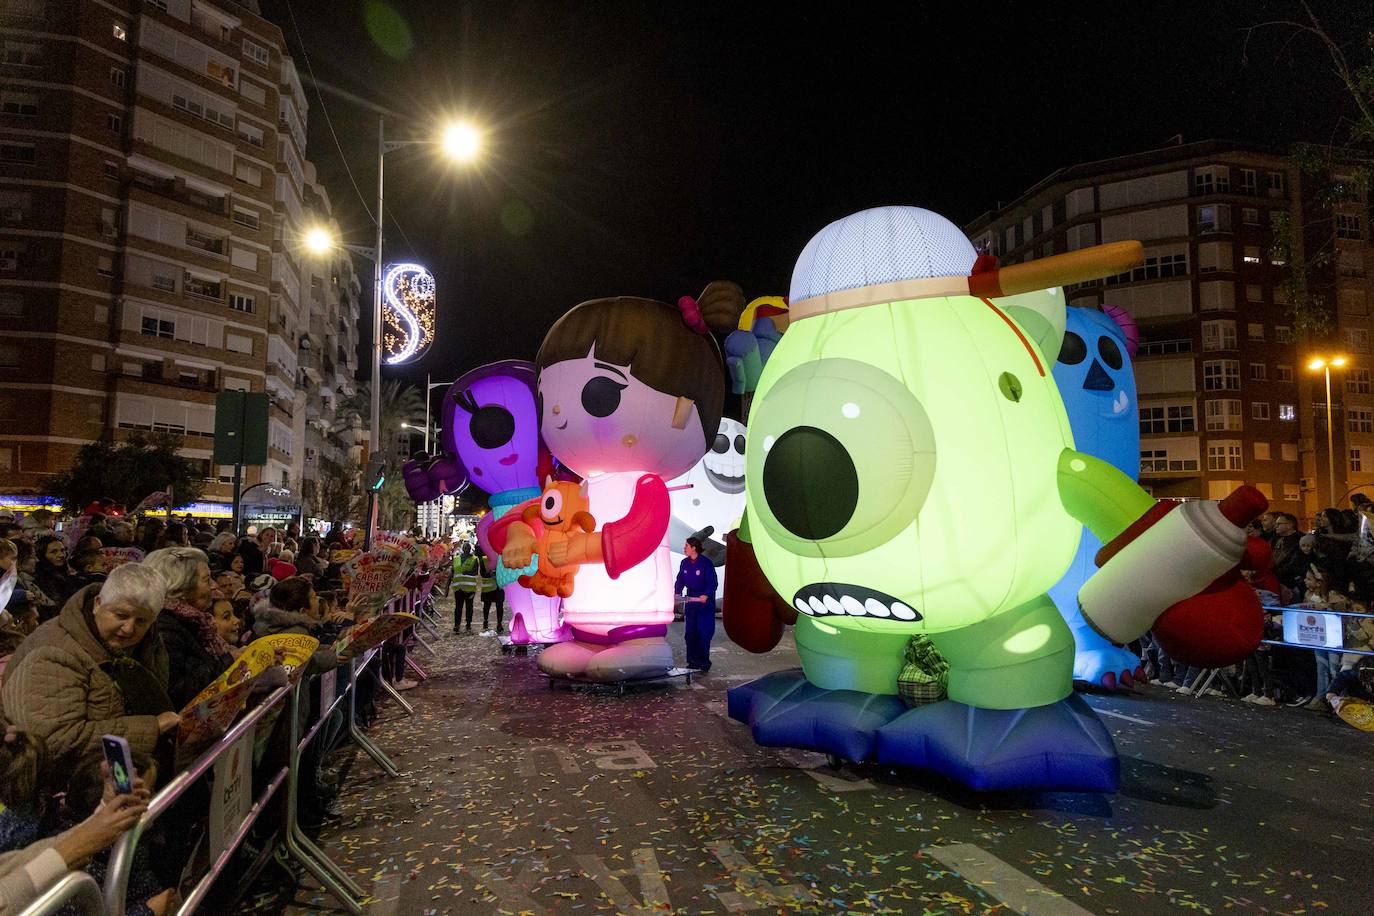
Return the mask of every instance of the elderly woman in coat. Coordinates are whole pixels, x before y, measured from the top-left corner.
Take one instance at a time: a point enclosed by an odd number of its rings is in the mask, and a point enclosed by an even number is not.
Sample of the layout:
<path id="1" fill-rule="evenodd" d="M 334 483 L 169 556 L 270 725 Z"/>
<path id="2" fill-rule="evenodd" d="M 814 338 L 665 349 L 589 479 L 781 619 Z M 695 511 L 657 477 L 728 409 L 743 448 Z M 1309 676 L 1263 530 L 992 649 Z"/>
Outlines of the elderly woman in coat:
<path id="1" fill-rule="evenodd" d="M 147 556 L 143 565 L 161 574 L 168 585 L 162 612 L 157 619 L 156 628 L 167 653 L 169 670 L 168 689 L 170 698 L 179 710 L 232 665 L 236 651 L 220 637 L 212 615 L 213 585 L 207 555 L 199 549 L 188 547 L 170 547 L 155 551 Z"/>
<path id="2" fill-rule="evenodd" d="M 101 735 L 112 734 L 126 738 L 135 754 L 152 756 L 161 735 L 174 729 L 179 721 L 166 692 L 168 659 L 153 625 L 165 600 L 166 586 L 162 576 L 145 566 L 130 564 L 115 569 L 104 583 L 88 585 L 73 595 L 56 617 L 41 625 L 18 647 L 7 669 L 0 700 L 7 720 L 46 742 L 52 773 L 71 773 L 85 755 L 101 752 Z"/>

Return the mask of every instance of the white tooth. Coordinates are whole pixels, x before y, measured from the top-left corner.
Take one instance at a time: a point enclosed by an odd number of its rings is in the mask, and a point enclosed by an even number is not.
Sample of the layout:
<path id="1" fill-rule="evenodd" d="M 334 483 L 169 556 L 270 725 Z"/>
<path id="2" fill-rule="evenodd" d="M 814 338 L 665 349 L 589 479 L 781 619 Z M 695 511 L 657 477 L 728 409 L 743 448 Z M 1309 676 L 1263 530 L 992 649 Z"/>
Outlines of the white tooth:
<path id="1" fill-rule="evenodd" d="M 885 618 L 891 616 L 888 607 L 875 599 L 871 598 L 865 601 L 864 606 L 867 615 Z"/>
<path id="2" fill-rule="evenodd" d="M 825 615 L 828 613 L 822 601 L 814 596 L 808 599 L 813 612 L 816 615 Z"/>
<path id="3" fill-rule="evenodd" d="M 843 615 L 845 612 L 839 601 L 831 595 L 825 595 L 823 599 L 824 606 L 829 613 L 835 615 Z"/>
<path id="4" fill-rule="evenodd" d="M 794 603 L 798 611 L 804 614 L 810 615 L 812 612 L 805 599 L 801 598 L 797 598 Z"/>
<path id="5" fill-rule="evenodd" d="M 914 620 L 917 615 L 912 609 L 903 603 L 899 602 L 893 602 L 891 606 L 891 612 L 896 617 L 903 620 Z"/>
<path id="6" fill-rule="evenodd" d="M 863 604 L 853 597 L 846 595 L 839 599 L 845 613 L 852 616 L 864 616 L 865 612 Z"/>

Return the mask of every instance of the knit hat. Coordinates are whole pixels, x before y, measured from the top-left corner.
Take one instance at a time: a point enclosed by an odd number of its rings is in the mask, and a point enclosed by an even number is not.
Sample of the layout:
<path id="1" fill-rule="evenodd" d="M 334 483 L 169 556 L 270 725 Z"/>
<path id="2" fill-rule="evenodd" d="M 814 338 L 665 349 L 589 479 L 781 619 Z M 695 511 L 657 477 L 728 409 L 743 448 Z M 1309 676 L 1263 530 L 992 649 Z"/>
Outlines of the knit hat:
<path id="1" fill-rule="evenodd" d="M 297 568 L 292 564 L 274 558 L 267 562 L 266 567 L 268 574 L 277 581 L 293 576 L 297 574 Z"/>

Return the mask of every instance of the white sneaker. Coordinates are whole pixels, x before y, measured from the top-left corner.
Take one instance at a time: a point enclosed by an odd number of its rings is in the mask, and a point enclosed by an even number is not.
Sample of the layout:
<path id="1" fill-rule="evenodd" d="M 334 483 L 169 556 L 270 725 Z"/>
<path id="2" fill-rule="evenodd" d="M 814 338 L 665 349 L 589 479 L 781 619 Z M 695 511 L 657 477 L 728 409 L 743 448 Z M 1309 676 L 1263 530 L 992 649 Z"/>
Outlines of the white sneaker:
<path id="1" fill-rule="evenodd" d="M 1258 696 L 1252 700 L 1253 704 L 1259 706 L 1267 706 L 1271 707 L 1276 705 L 1276 701 L 1271 698 L 1263 696 Z"/>
<path id="2" fill-rule="evenodd" d="M 1252 693 L 1245 696 L 1241 698 L 1242 702 L 1249 703 L 1254 703 L 1258 696 Z"/>
<path id="3" fill-rule="evenodd" d="M 1208 687 L 1206 690 L 1202 691 L 1202 695 L 1206 697 L 1223 697 L 1227 695 L 1214 687 Z"/>
<path id="4" fill-rule="evenodd" d="M 1153 678 L 1148 681 L 1149 684 L 1157 686 L 1162 686 L 1163 682 L 1157 678 Z"/>
<path id="5" fill-rule="evenodd" d="M 406 691 L 419 686 L 419 682 L 409 678 L 404 678 L 395 682 L 391 685 L 398 691 Z"/>
<path id="6" fill-rule="evenodd" d="M 1182 695 L 1192 695 L 1194 692 L 1194 688 L 1187 686 L 1179 686 L 1176 690 L 1176 692 Z"/>

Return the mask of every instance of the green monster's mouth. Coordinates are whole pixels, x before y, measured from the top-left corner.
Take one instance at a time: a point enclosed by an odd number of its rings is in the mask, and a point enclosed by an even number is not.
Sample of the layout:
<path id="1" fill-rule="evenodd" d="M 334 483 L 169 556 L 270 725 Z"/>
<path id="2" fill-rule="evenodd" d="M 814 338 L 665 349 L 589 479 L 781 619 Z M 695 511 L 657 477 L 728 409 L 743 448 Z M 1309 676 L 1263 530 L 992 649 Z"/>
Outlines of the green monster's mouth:
<path id="1" fill-rule="evenodd" d="M 800 613 L 812 617 L 839 616 L 870 617 L 903 621 L 913 621 L 923 619 L 921 614 L 907 604 L 881 592 L 862 586 L 833 583 L 816 583 L 804 586 L 794 594 L 793 604 Z"/>

